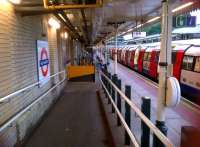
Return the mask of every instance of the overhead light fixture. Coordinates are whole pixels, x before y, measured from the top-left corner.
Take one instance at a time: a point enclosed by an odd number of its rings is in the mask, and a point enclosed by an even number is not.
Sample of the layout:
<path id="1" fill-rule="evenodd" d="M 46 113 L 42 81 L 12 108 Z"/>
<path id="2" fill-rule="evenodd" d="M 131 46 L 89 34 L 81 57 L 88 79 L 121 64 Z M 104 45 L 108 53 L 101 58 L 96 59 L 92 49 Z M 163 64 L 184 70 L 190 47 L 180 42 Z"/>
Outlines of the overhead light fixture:
<path id="1" fill-rule="evenodd" d="M 74 15 L 70 13 L 68 14 L 67 15 L 67 16 L 70 20 L 74 18 Z"/>
<path id="2" fill-rule="evenodd" d="M 20 4 L 21 2 L 21 0 L 9 0 L 11 3 L 16 4 Z"/>
<path id="3" fill-rule="evenodd" d="M 147 21 L 146 23 L 150 23 L 155 21 L 161 18 L 159 17 L 161 16 L 156 16 L 158 17 L 155 17 Z"/>
<path id="4" fill-rule="evenodd" d="M 64 38 L 67 39 L 68 37 L 68 33 L 66 31 L 64 34 Z"/>
<path id="5" fill-rule="evenodd" d="M 143 24 L 140 24 L 135 27 L 133 28 L 141 28 L 139 27 L 143 26 Z"/>
<path id="6" fill-rule="evenodd" d="M 7 2 L 7 0 L 0 0 L 0 4 L 6 4 Z"/>
<path id="7" fill-rule="evenodd" d="M 190 6 L 194 4 L 194 2 L 189 2 L 187 3 L 182 5 L 172 10 L 172 12 L 176 12 Z"/>
<path id="8" fill-rule="evenodd" d="M 58 14 L 64 22 L 66 22 L 65 18 L 61 15 L 63 14 L 58 13 L 60 14 Z"/>
<path id="9" fill-rule="evenodd" d="M 48 24 L 52 27 L 56 29 L 59 29 L 60 27 L 60 26 L 59 22 L 54 19 L 55 18 L 51 18 L 48 20 Z"/>

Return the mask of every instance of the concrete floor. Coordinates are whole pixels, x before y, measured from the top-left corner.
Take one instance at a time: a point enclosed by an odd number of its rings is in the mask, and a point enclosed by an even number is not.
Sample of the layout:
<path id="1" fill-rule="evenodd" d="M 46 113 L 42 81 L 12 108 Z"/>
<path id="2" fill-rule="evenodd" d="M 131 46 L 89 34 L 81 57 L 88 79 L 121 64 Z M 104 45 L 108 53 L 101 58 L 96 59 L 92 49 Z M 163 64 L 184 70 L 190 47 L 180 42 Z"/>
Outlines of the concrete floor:
<path id="1" fill-rule="evenodd" d="M 25 147 L 109 147 L 114 146 L 112 141 L 112 137 L 110 135 L 108 127 L 106 124 L 103 112 L 96 94 L 96 91 L 98 88 L 95 83 L 91 83 L 83 82 L 85 83 L 77 82 L 68 83 L 62 96 L 51 110 L 39 127 L 35 131 L 25 145 Z"/>

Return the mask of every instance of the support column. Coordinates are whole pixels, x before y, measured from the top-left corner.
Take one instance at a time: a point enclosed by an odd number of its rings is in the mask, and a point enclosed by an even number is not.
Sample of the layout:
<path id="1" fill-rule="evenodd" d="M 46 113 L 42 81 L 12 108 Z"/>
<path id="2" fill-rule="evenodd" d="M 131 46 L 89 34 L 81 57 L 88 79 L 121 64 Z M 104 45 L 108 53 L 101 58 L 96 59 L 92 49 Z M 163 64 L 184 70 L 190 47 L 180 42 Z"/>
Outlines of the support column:
<path id="1" fill-rule="evenodd" d="M 117 74 L 117 34 L 118 30 L 116 26 L 116 30 L 115 34 L 116 32 L 115 37 L 116 40 L 115 41 L 115 46 L 114 59 L 114 74 Z"/>
<path id="2" fill-rule="evenodd" d="M 166 136 L 167 134 L 167 128 L 165 124 L 165 111 L 166 89 L 166 80 L 168 75 L 170 74 L 168 66 L 169 65 L 171 64 L 171 41 L 172 21 L 172 14 L 171 7 L 169 1 L 170 0 L 163 0 L 162 3 L 162 21 L 161 25 L 162 29 L 161 38 L 161 50 L 160 54 L 159 71 L 159 87 L 157 107 L 157 116 L 156 125 Z M 154 134 L 154 147 L 164 147 L 164 146 L 158 139 Z"/>

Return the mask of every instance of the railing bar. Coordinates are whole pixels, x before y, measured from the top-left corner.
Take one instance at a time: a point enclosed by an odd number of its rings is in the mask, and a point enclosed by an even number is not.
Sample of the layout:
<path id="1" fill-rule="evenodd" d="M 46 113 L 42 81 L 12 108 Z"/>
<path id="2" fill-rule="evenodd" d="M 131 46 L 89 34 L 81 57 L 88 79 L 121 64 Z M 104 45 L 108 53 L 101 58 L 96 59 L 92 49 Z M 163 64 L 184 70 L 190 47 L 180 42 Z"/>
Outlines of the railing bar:
<path id="1" fill-rule="evenodd" d="M 124 93 L 120 91 L 116 85 L 114 84 L 113 83 L 102 71 L 101 73 L 117 91 L 123 98 L 131 107 L 137 114 L 146 124 L 153 132 L 160 140 L 161 141 L 162 141 L 165 146 L 170 147 L 174 147 L 174 146 L 168 138 L 153 124 L 140 110 L 133 102 L 132 104 L 132 101 L 127 98 Z"/>
<path id="2" fill-rule="evenodd" d="M 117 113 L 117 114 L 119 117 L 125 129 L 129 135 L 130 138 L 135 147 L 140 147 L 140 146 L 137 141 L 135 137 L 132 133 L 130 129 L 124 119 L 117 107 L 115 103 L 109 93 L 101 79 L 100 80 L 106 92 L 107 93 L 110 100 L 113 106 Z"/>
<path id="3" fill-rule="evenodd" d="M 25 108 L 10 119 L 0 127 L 0 132 L 1 132 L 10 125 L 19 117 L 27 111 L 34 105 L 41 100 L 50 92 L 55 88 L 66 80 L 66 78 L 64 75 L 64 79 L 55 85 L 51 88 L 45 93 L 38 98 L 30 104 Z"/>
<path id="4" fill-rule="evenodd" d="M 12 97 L 16 95 L 29 89 L 40 84 L 41 83 L 46 81 L 48 80 L 43 80 L 38 82 L 37 82 L 26 87 L 19 90 L 4 97 L 0 98 L 0 103 L 3 103 L 8 101 L 10 97 Z M 60 71 L 62 72 L 59 72 L 55 74 L 48 77 L 46 78 L 50 78 L 54 77 L 59 74 L 64 73 L 66 72 L 64 71 Z"/>

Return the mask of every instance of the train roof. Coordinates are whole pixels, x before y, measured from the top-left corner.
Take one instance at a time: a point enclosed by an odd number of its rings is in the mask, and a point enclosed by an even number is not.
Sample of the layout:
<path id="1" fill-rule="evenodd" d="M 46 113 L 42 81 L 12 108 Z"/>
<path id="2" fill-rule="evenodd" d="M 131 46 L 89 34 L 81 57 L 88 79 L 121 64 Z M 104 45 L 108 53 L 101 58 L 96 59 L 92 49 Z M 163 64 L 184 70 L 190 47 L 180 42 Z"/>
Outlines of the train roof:
<path id="1" fill-rule="evenodd" d="M 172 45 L 172 49 L 176 51 L 177 50 L 185 50 L 192 45 L 190 44 L 181 44 L 173 43 Z"/>
<path id="2" fill-rule="evenodd" d="M 199 49 L 200 46 L 193 46 L 189 48 L 185 53 L 185 55 L 198 56 L 200 56 L 200 47 Z"/>

